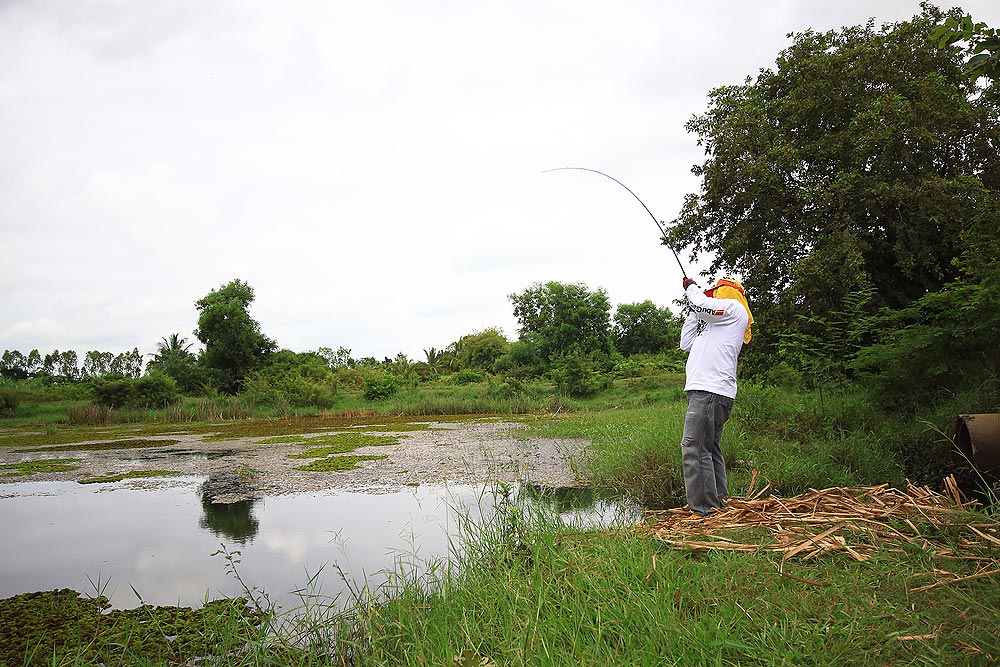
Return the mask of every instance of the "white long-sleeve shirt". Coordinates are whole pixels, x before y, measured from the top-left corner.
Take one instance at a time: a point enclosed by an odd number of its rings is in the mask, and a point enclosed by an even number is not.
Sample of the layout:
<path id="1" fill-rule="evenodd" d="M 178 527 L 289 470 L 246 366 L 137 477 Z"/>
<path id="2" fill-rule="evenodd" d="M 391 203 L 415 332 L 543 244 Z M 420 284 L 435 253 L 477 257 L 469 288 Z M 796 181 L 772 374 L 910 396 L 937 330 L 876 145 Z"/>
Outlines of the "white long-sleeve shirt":
<path id="1" fill-rule="evenodd" d="M 691 284 L 685 292 L 692 309 L 684 321 L 681 336 L 680 349 L 690 352 L 686 366 L 686 380 L 685 391 L 698 390 L 707 391 L 732 398 L 737 394 L 736 368 L 748 320 L 748 313 L 741 303 L 732 299 L 717 299 L 706 296 L 699 286 Z"/>

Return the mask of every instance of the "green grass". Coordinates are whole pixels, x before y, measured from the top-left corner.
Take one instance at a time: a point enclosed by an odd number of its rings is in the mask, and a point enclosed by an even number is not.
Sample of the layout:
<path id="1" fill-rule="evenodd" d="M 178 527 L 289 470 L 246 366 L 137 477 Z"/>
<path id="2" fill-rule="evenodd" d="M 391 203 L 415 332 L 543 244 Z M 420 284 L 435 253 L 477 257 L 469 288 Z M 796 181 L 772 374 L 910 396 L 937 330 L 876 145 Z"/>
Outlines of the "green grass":
<path id="1" fill-rule="evenodd" d="M 686 406 L 681 402 L 675 401 L 657 406 L 588 412 L 569 413 L 557 419 L 529 422 L 529 432 L 552 437 L 582 437 L 590 441 L 591 445 L 579 460 L 572 462 L 575 468 L 586 475 L 594 486 L 619 492 L 650 508 L 674 507 L 684 503 L 683 476 L 680 466 L 680 443 Z"/>
<path id="2" fill-rule="evenodd" d="M 1000 620 L 1000 589 L 995 582 L 979 581 L 917 593 L 911 591 L 932 566 L 955 568 L 955 563 L 936 559 L 930 554 L 884 554 L 865 564 L 836 557 L 794 566 L 794 576 L 827 584 L 819 587 L 776 574 L 777 556 L 761 553 L 693 553 L 671 550 L 656 541 L 628 532 L 577 534 L 560 533 L 548 526 L 523 531 L 515 541 L 493 535 L 433 581 L 403 583 L 392 602 L 372 612 L 358 610 L 357 623 L 370 640 L 371 664 L 443 665 L 462 652 L 490 659 L 491 664 L 698 665 L 788 665 L 989 664 L 986 655 L 1000 656 L 1000 643 L 994 630 Z"/>
<path id="3" fill-rule="evenodd" d="M 192 432 L 189 428 L 179 428 L 175 424 L 145 424 L 102 426 L 80 426 L 48 424 L 41 428 L 30 426 L 0 434 L 0 446 L 30 447 L 34 450 L 40 447 L 79 444 L 90 441 L 106 441 L 132 439 L 147 436 L 156 436 Z M 209 430 L 206 424 L 205 431 Z"/>
<path id="4" fill-rule="evenodd" d="M 67 422 L 69 410 L 83 407 L 89 404 L 89 400 L 58 400 L 56 401 L 45 401 L 29 404 L 22 403 L 13 414 L 0 418 L 0 428 L 8 426 L 28 423 L 35 424 L 47 424 Z"/>
<path id="5" fill-rule="evenodd" d="M 827 397 L 822 407 L 809 395 L 743 383 L 731 418 L 725 427 L 721 444 L 726 461 L 731 493 L 738 494 L 744 492 L 755 469 L 778 495 L 795 495 L 811 488 L 884 484 L 903 485 L 907 476 L 894 448 L 903 426 L 853 402 L 854 396 Z M 530 432 L 541 435 L 588 438 L 592 444 L 576 465 L 585 471 L 594 485 L 619 491 L 650 508 L 674 507 L 685 504 L 680 449 L 686 403 L 682 398 L 651 406 L 567 413 L 554 420 L 528 422 Z"/>

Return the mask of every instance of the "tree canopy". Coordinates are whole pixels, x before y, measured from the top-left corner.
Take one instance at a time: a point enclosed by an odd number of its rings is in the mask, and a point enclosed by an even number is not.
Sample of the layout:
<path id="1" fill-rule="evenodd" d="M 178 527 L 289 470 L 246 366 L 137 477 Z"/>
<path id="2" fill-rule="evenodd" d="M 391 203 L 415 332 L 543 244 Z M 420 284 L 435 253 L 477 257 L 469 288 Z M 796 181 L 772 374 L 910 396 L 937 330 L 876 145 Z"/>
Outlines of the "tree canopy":
<path id="1" fill-rule="evenodd" d="M 254 291 L 246 282 L 236 279 L 196 301 L 196 306 L 199 312 L 198 325 L 195 334 L 205 347 L 200 357 L 201 362 L 210 371 L 217 386 L 224 392 L 233 393 L 241 389 L 246 375 L 259 367 L 277 348 L 276 343 L 261 332 L 259 323 L 249 315 L 248 309 L 254 298 Z"/>
<path id="2" fill-rule="evenodd" d="M 921 14 L 908 21 L 876 28 L 873 23 L 821 33 L 807 31 L 793 36 L 793 44 L 779 54 L 775 66 L 738 85 L 712 89 L 707 111 L 686 124 L 705 150 L 706 160 L 692 170 L 703 179 L 700 192 L 688 195 L 678 218 L 669 225 L 668 238 L 673 245 L 715 256 L 710 271 L 728 270 L 742 276 L 759 322 L 757 349 L 776 350 L 777 332 L 815 323 L 833 312 L 844 311 L 847 296 L 874 286 L 868 310 L 900 309 L 969 275 L 962 261 L 975 226 L 997 229 L 1000 214 L 995 193 L 1000 182 L 1000 98 L 996 86 L 980 87 L 964 72 L 962 53 L 931 35 L 949 15 L 924 3 Z"/>
<path id="3" fill-rule="evenodd" d="M 613 349 L 610 320 L 610 303 L 606 292 L 602 289 L 592 291 L 583 283 L 563 283 L 552 281 L 544 284 L 536 283 L 520 294 L 508 295 L 514 306 L 514 314 L 519 323 L 519 340 L 534 344 L 544 361 L 550 362 L 558 356 L 573 353 L 587 354 L 610 353 Z"/>
<path id="4" fill-rule="evenodd" d="M 680 337 L 681 323 L 668 308 L 658 308 L 650 299 L 639 303 L 621 304 L 617 307 L 614 317 L 614 335 L 616 348 L 625 357 L 635 354 L 654 354 L 678 347 Z"/>

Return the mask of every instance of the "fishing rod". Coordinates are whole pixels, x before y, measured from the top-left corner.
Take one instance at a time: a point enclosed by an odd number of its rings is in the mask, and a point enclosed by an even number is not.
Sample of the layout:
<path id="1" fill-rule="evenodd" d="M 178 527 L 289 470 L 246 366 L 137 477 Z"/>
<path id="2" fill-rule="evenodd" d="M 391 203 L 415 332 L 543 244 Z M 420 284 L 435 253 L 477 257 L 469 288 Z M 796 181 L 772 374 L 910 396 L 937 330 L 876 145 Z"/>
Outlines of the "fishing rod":
<path id="1" fill-rule="evenodd" d="M 661 222 L 657 220 L 650 210 L 634 192 L 623 183 L 617 179 L 607 174 L 597 170 L 583 167 L 562 167 L 545 170 L 541 173 L 546 173 L 564 170 L 577 170 L 591 172 L 605 177 L 617 183 L 627 190 L 643 207 L 654 221 L 661 232 L 663 245 L 666 245 L 673 255 L 681 271 L 683 276 L 687 277 L 687 273 L 680 261 L 679 257 L 673 247 L 668 244 L 666 233 Z"/>

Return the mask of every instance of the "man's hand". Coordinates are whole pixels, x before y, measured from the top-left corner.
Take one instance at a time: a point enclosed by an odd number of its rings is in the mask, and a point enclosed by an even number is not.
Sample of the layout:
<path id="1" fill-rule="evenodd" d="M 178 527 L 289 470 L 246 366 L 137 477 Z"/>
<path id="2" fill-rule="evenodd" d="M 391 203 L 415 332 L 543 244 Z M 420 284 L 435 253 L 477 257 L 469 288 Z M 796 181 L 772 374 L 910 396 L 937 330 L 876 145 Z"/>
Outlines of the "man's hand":
<path id="1" fill-rule="evenodd" d="M 694 280 L 686 276 L 683 279 L 683 289 L 686 291 L 689 286 L 694 284 L 695 285 L 697 284 Z"/>

